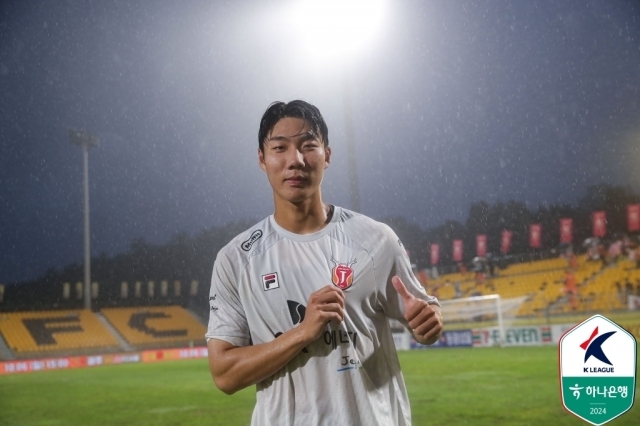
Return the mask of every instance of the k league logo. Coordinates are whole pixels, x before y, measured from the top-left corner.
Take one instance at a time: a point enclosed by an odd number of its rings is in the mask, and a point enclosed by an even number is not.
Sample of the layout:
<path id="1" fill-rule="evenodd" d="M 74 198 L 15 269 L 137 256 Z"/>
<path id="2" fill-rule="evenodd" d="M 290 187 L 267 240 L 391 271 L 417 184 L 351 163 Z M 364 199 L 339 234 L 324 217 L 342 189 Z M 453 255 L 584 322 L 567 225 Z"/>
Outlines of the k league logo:
<path id="1" fill-rule="evenodd" d="M 593 425 L 601 425 L 625 413 L 632 407 L 635 395 L 637 351 L 635 338 L 621 326 L 600 315 L 595 315 L 576 326 L 563 335 L 559 343 L 559 369 L 562 395 L 562 403 L 566 410 Z"/>
<path id="2" fill-rule="evenodd" d="M 585 350 L 584 363 L 586 363 L 592 355 L 596 359 L 606 364 L 613 366 L 605 354 L 602 348 L 603 343 L 613 335 L 617 332 L 615 331 L 611 331 L 603 334 L 597 337 L 599 328 L 596 326 L 589 338 L 579 346 L 584 350 Z M 583 372 L 588 372 L 586 366 Z M 611 368 L 611 373 L 613 370 Z"/>

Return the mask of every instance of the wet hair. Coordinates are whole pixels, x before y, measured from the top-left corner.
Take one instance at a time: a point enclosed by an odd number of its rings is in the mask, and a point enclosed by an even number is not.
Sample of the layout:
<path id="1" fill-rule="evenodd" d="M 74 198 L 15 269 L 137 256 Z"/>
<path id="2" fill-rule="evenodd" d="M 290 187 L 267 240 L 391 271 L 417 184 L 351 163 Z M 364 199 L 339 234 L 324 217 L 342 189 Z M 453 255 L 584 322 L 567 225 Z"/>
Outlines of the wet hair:
<path id="1" fill-rule="evenodd" d="M 328 134 L 328 128 L 318 108 L 313 105 L 301 100 L 294 100 L 288 103 L 280 102 L 275 102 L 270 105 L 264 113 L 260 122 L 258 137 L 260 151 L 263 151 L 264 143 L 278 121 L 287 117 L 299 118 L 309 123 L 314 134 L 316 134 L 326 147 L 329 143 Z"/>

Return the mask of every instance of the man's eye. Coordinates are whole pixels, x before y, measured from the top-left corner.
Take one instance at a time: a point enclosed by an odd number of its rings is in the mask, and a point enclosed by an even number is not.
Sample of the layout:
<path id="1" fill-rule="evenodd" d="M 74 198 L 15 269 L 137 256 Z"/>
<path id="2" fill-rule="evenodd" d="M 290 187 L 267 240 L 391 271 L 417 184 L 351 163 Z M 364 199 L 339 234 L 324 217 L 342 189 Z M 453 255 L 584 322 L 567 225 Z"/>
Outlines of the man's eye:
<path id="1" fill-rule="evenodd" d="M 284 151 L 284 147 L 282 146 L 274 146 L 271 148 L 275 151 Z"/>

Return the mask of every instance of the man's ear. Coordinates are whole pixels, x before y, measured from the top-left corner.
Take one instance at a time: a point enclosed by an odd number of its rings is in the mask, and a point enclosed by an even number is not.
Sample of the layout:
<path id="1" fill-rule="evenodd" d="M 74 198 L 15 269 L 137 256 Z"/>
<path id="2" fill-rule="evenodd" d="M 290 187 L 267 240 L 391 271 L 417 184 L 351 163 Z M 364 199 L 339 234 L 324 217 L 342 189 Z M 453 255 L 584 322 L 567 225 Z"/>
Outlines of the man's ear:
<path id="1" fill-rule="evenodd" d="M 329 167 L 331 160 L 331 147 L 327 146 L 325 148 L 325 169 Z"/>
<path id="2" fill-rule="evenodd" d="M 262 170 L 266 172 L 266 166 L 264 160 L 264 153 L 259 147 L 258 149 L 258 153 L 259 165 Z"/>

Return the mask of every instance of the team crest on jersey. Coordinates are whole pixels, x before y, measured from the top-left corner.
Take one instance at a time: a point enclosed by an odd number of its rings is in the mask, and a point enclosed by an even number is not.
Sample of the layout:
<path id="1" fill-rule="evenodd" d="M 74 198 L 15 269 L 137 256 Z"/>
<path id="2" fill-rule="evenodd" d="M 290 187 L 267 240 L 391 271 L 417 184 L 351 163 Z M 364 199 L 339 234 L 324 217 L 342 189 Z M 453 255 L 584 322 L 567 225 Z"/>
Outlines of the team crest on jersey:
<path id="1" fill-rule="evenodd" d="M 335 265 L 332 271 L 332 280 L 333 284 L 343 290 L 349 288 L 353 283 L 354 276 L 354 272 L 351 266 L 357 262 L 357 259 L 352 260 L 351 262 L 345 263 L 341 263 L 332 258 L 330 259 Z"/>

